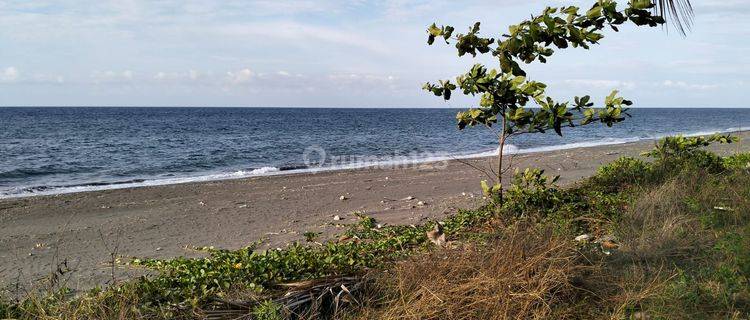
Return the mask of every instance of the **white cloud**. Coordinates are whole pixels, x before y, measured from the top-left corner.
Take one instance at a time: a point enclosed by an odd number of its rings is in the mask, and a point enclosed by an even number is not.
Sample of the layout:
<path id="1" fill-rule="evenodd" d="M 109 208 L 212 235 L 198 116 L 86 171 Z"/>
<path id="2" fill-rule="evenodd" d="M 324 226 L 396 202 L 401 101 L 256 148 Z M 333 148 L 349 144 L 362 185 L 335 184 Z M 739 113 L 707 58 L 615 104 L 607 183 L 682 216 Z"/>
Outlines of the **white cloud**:
<path id="1" fill-rule="evenodd" d="M 15 82 L 19 77 L 19 72 L 16 67 L 11 66 L 6 68 L 0 73 L 0 82 Z"/>
<path id="2" fill-rule="evenodd" d="M 231 84 L 242 84 L 246 83 L 250 81 L 255 77 L 255 73 L 248 68 L 245 68 L 238 71 L 232 72 L 233 71 L 227 72 L 227 76 L 228 80 Z"/>
<path id="3" fill-rule="evenodd" d="M 153 79 L 159 82 L 169 83 L 170 82 L 179 82 L 186 83 L 195 82 L 200 79 L 207 76 L 198 71 L 192 69 L 185 72 L 168 72 L 160 71 L 154 74 Z"/>
<path id="4" fill-rule="evenodd" d="M 624 89 L 632 89 L 636 87 L 635 83 L 631 81 L 610 80 L 600 79 L 568 79 L 563 81 L 565 83 L 573 86 L 602 88 L 613 89 L 623 88 Z"/>
<path id="5" fill-rule="evenodd" d="M 685 89 L 694 90 L 708 90 L 720 88 L 720 84 L 698 84 L 688 83 L 684 81 L 665 80 L 659 84 L 664 87 L 671 88 Z"/>
<path id="6" fill-rule="evenodd" d="M 129 83 L 133 81 L 136 74 L 131 70 L 117 71 L 110 71 L 97 71 L 91 74 L 91 78 L 94 83 Z"/>

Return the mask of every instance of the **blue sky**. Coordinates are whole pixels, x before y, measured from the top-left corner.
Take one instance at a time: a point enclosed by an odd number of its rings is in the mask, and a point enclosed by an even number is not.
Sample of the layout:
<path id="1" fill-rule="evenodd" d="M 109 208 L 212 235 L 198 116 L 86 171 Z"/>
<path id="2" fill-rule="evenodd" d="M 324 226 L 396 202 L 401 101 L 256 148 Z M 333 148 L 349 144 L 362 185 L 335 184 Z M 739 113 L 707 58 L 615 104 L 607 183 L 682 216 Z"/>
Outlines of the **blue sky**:
<path id="1" fill-rule="evenodd" d="M 433 22 L 453 25 L 462 31 L 475 21 L 482 21 L 485 35 L 499 35 L 511 25 L 550 5 L 590 6 L 590 1 L 533 1 L 511 0 L 479 1 L 330 1 L 286 1 L 132 0 L 30 1 L 0 0 L 0 105 L 255 106 L 356 107 L 465 107 L 475 100 L 460 97 L 447 103 L 420 90 L 423 82 L 454 77 L 477 61 L 495 65 L 492 59 L 457 58 L 453 48 L 443 45 L 426 46 L 425 27 Z M 560 51 L 547 63 L 528 66 L 530 78 L 549 83 L 549 94 L 560 100 L 587 93 L 599 98 L 615 88 L 642 107 L 748 107 L 746 95 L 750 87 L 750 4 L 746 0 L 693 0 L 697 15 L 693 29 L 686 37 L 658 28 L 623 28 L 620 33 L 608 32 L 600 45 L 589 50 L 575 49 Z"/>

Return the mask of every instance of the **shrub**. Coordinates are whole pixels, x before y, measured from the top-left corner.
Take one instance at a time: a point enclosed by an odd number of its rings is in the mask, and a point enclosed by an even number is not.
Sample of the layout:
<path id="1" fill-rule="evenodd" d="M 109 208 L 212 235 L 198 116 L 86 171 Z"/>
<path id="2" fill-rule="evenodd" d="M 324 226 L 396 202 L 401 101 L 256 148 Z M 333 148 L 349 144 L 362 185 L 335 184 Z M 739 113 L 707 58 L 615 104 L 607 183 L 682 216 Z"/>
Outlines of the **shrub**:
<path id="1" fill-rule="evenodd" d="M 554 184 L 559 177 L 557 176 L 551 179 L 545 176 L 543 170 L 527 168 L 523 172 L 516 170 L 511 184 L 507 191 L 506 199 L 503 205 L 503 209 L 511 213 L 515 216 L 529 215 L 531 210 L 541 213 L 544 217 L 546 211 L 555 207 L 560 204 L 562 197 L 561 192 Z"/>
<path id="2" fill-rule="evenodd" d="M 726 168 L 737 169 L 750 169 L 750 153 L 739 153 L 728 157 L 724 158 L 723 163 Z"/>
<path id="3" fill-rule="evenodd" d="M 599 168 L 596 173 L 592 178 L 594 183 L 610 191 L 615 191 L 636 183 L 643 182 L 648 176 L 650 168 L 644 161 L 630 157 L 622 157 L 610 163 Z"/>
<path id="4" fill-rule="evenodd" d="M 725 169 L 724 160 L 716 154 L 700 149 L 714 143 L 732 143 L 738 141 L 737 137 L 716 134 L 711 136 L 686 137 L 678 135 L 679 136 L 665 137 L 657 142 L 654 149 L 642 154 L 656 159 L 653 167 L 657 177 L 669 176 L 686 169 L 705 169 L 713 173 L 721 172 Z"/>

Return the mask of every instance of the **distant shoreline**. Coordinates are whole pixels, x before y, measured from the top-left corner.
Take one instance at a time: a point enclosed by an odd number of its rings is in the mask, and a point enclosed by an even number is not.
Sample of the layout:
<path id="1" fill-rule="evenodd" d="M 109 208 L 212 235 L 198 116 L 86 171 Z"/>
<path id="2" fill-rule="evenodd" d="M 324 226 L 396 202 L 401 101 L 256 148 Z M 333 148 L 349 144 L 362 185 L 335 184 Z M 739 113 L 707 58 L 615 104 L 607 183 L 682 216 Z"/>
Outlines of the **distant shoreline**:
<path id="1" fill-rule="evenodd" d="M 488 158 L 447 161 L 446 167 L 437 168 L 428 164 L 398 169 L 358 169 L 257 177 L 228 180 L 199 182 L 8 199 L 0 199 L 0 261 L 0 286 L 10 284 L 19 279 L 25 285 L 50 273 L 59 261 L 67 258 L 68 265 L 74 267 L 69 284 L 71 288 L 88 288 L 111 279 L 110 269 L 101 267 L 110 257 L 110 249 L 115 243 L 122 257 L 160 257 L 195 256 L 200 254 L 184 248 L 194 246 L 213 246 L 230 249 L 243 247 L 262 239 L 261 249 L 273 248 L 304 239 L 302 234 L 307 231 L 322 232 L 322 240 L 331 238 L 344 229 L 335 225 L 355 222 L 354 211 L 363 212 L 386 224 L 416 224 L 435 219 L 440 219 L 460 208 L 470 208 L 483 203 L 479 181 L 488 177 L 470 166 L 486 166 Z M 624 156 L 635 156 L 652 147 L 652 140 L 629 143 L 514 155 L 513 165 L 519 168 L 534 167 L 546 170 L 546 174 L 561 176 L 560 185 L 570 184 L 592 174 L 600 165 Z M 750 143 L 740 143 L 716 146 L 711 149 L 724 154 L 750 150 Z M 135 276 L 139 272 L 128 268 L 116 270 L 119 279 Z M 741 138 L 750 140 L 750 132 L 738 132 Z M 337 214 L 341 220 L 332 219 Z"/>

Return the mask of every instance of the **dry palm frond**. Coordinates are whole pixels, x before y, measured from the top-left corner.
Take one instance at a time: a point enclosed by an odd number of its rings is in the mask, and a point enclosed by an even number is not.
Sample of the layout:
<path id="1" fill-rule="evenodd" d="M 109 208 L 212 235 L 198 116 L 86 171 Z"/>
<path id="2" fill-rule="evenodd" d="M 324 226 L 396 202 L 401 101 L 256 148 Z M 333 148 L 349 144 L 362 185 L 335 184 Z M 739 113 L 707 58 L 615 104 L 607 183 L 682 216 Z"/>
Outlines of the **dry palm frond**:
<path id="1" fill-rule="evenodd" d="M 358 276 L 339 276 L 302 281 L 292 283 L 280 284 L 279 287 L 284 289 L 279 297 L 269 300 L 274 304 L 280 306 L 284 314 L 289 318 L 297 319 L 324 318 L 335 317 L 346 306 L 352 304 L 359 304 L 356 296 L 365 284 L 365 279 Z M 260 305 L 260 301 L 231 301 L 217 298 L 211 310 L 204 311 L 204 315 L 208 319 L 251 319 L 251 310 Z"/>

